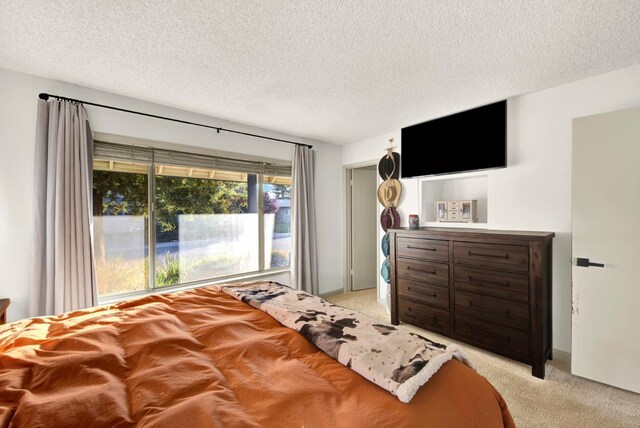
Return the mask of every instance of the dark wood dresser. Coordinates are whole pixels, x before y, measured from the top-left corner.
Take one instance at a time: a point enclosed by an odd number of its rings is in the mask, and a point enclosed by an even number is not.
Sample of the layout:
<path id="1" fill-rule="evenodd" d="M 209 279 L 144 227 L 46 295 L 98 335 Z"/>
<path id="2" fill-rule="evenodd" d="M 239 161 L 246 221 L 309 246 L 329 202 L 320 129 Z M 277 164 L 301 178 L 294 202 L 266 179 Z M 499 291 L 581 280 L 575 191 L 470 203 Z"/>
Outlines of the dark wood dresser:
<path id="1" fill-rule="evenodd" d="M 555 233 L 459 228 L 430 228 L 415 229 L 389 229 L 391 270 L 391 320 L 394 325 L 405 322 L 531 365 L 534 377 L 545 378 L 545 361 L 552 358 L 552 323 L 551 298 L 552 276 L 552 239 Z"/>

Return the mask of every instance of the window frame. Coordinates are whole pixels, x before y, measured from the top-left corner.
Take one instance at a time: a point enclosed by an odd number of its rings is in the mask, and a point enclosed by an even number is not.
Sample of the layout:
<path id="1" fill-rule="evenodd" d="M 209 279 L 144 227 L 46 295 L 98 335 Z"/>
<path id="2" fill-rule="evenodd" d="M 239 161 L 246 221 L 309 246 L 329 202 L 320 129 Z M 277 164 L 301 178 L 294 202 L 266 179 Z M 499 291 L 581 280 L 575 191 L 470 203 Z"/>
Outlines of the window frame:
<path id="1" fill-rule="evenodd" d="M 276 163 L 269 163 L 262 160 L 255 161 L 244 159 L 239 159 L 186 151 L 182 149 L 173 150 L 165 147 L 143 146 L 132 144 L 126 144 L 96 139 L 93 146 L 99 149 L 94 151 L 92 160 L 101 160 L 143 164 L 147 165 L 148 199 L 148 224 L 147 228 L 148 250 L 148 281 L 146 289 L 111 295 L 98 296 L 98 304 L 106 304 L 146 295 L 183 290 L 231 281 L 255 279 L 280 273 L 290 272 L 291 266 L 265 269 L 266 259 L 265 249 L 264 210 L 264 195 L 265 175 L 287 177 L 280 172 L 288 170 L 290 178 L 291 165 L 282 162 Z M 166 161 L 172 153 L 180 153 L 188 156 L 193 155 L 201 159 L 207 157 L 212 160 L 213 166 L 218 166 L 215 159 L 229 160 L 231 165 L 236 161 L 247 166 L 256 165 L 261 172 L 246 172 L 257 176 L 258 220 L 258 269 L 250 271 L 157 287 L 157 275 L 156 190 L 156 165 L 167 165 Z M 162 151 L 162 161 L 156 161 L 155 156 L 156 151 Z M 110 155 L 106 154 L 101 155 L 107 147 L 115 151 Z M 227 169 L 223 168 L 217 168 L 237 173 L 242 171 Z M 184 167 L 194 166 L 174 163 Z M 92 164 L 92 179 L 94 169 Z M 130 153 L 129 157 L 126 152 Z"/>

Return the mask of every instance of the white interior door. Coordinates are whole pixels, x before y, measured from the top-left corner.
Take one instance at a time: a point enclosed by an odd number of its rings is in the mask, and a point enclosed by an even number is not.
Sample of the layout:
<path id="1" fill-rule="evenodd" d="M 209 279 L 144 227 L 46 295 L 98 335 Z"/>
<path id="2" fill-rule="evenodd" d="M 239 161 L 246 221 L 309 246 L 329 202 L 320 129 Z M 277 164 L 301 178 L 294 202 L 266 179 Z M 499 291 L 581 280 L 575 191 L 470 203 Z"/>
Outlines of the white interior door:
<path id="1" fill-rule="evenodd" d="M 636 108 L 573 119 L 572 192 L 572 370 L 573 374 L 632 391 L 640 392 L 640 108 Z M 586 263 L 585 259 L 604 266 L 578 266 Z"/>
<path id="2" fill-rule="evenodd" d="M 377 179 L 377 171 L 374 165 L 373 167 L 352 169 L 351 206 L 351 263 L 352 271 L 351 290 L 355 291 L 377 287 L 377 257 L 379 246 L 376 241 L 377 223 L 377 189 L 376 185 Z"/>

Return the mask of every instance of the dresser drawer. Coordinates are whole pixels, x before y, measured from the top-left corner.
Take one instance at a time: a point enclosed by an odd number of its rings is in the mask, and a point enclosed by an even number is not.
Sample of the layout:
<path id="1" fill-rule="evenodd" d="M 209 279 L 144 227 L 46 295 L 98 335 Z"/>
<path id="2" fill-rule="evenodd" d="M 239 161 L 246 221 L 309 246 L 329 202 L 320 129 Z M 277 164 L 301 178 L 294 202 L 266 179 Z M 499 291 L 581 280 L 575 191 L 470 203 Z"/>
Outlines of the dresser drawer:
<path id="1" fill-rule="evenodd" d="M 522 272 L 528 272 L 529 268 L 529 251 L 527 246 L 495 244 L 472 243 L 466 242 L 454 242 L 454 262 L 482 267 L 498 269 L 504 269 Z"/>
<path id="2" fill-rule="evenodd" d="M 401 321 L 432 331 L 448 334 L 450 329 L 449 311 L 424 305 L 399 296 L 398 303 L 399 317 Z"/>
<path id="3" fill-rule="evenodd" d="M 448 286 L 449 282 L 449 265 L 444 263 L 421 261 L 416 261 L 408 259 L 397 258 L 396 269 L 397 276 L 429 283 L 437 285 Z"/>
<path id="4" fill-rule="evenodd" d="M 420 282 L 404 278 L 398 278 L 397 283 L 397 291 L 399 296 L 408 300 L 440 307 L 447 310 L 449 309 L 449 289 L 444 287 Z"/>
<path id="5" fill-rule="evenodd" d="M 400 257 L 408 257 L 426 260 L 442 261 L 447 262 L 449 259 L 449 246 L 448 241 L 444 241 L 414 238 L 400 237 L 397 240 L 397 255 Z"/>
<path id="6" fill-rule="evenodd" d="M 468 343 L 488 350 L 495 353 L 519 360 L 523 362 L 528 363 L 530 359 L 530 353 L 529 334 L 525 332 L 511 328 L 475 319 L 455 313 L 455 337 Z"/>
<path id="7" fill-rule="evenodd" d="M 524 302 L 529 302 L 529 279 L 527 274 L 523 274 L 491 270 L 460 265 L 454 265 L 454 283 L 456 289 L 462 289 L 488 295 L 507 298 Z"/>
<path id="8" fill-rule="evenodd" d="M 460 210 L 461 208 L 461 203 L 458 201 L 451 201 L 447 202 L 447 209 L 450 210 Z"/>
<path id="9" fill-rule="evenodd" d="M 525 303 L 511 301 L 494 297 L 486 296 L 459 290 L 455 290 L 455 313 L 469 316 L 491 322 L 523 330 L 528 331 L 529 327 L 529 305 Z"/>

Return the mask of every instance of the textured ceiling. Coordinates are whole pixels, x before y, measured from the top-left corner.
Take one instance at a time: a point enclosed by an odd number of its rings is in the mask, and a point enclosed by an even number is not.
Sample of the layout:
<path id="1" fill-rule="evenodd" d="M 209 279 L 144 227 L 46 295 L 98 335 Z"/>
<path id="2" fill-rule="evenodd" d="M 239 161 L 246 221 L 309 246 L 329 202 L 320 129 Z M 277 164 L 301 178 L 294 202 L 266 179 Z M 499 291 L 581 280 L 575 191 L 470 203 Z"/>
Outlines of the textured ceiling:
<path id="1" fill-rule="evenodd" d="M 281 1 L 145 1 L 123 0 L 97 1 L 12 1 L 0 0 L 0 67 L 61 80 L 200 113 L 339 144 L 345 144 L 394 131 L 408 125 L 475 106 L 640 63 L 640 1 L 573 0 L 501 1 L 372 1 Z"/>

